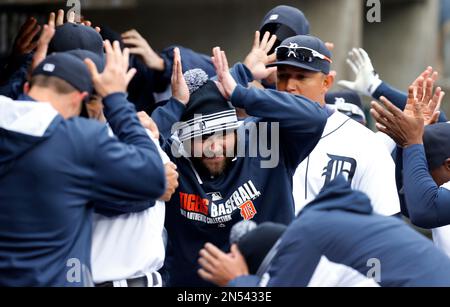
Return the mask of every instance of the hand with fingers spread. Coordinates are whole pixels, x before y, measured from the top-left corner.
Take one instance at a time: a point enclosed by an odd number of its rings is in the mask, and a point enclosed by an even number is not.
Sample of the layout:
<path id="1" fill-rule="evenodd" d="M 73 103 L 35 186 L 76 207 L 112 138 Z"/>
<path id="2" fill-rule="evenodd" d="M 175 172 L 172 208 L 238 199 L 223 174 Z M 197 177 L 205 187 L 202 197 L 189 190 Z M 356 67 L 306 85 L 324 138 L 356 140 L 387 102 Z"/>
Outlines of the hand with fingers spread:
<path id="1" fill-rule="evenodd" d="M 409 116 L 413 116 L 416 102 L 421 106 L 424 121 L 425 125 L 431 125 L 437 123 L 439 119 L 441 105 L 445 94 L 439 86 L 434 91 L 434 85 L 438 77 L 437 71 L 433 73 L 432 68 L 428 72 L 424 73 L 418 78 L 417 78 L 409 89 L 407 104 L 404 113 Z"/>
<path id="2" fill-rule="evenodd" d="M 375 71 L 370 58 L 366 51 L 361 48 L 358 49 L 354 48 L 349 54 L 347 61 L 356 76 L 355 81 L 347 81 L 343 80 L 338 82 L 338 85 L 351 90 L 359 93 L 363 95 L 371 97 L 377 88 L 381 85 L 382 81 L 378 75 Z"/>
<path id="3" fill-rule="evenodd" d="M 25 55 L 30 53 L 37 47 L 37 43 L 35 39 L 40 31 L 41 27 L 37 22 L 36 18 L 31 17 L 24 23 L 20 29 L 18 34 L 15 40 L 13 50 L 13 55 L 18 56 Z"/>
<path id="4" fill-rule="evenodd" d="M 172 92 L 172 96 L 186 106 L 188 103 L 190 98 L 190 94 L 188 86 L 184 78 L 182 68 L 181 57 L 179 48 L 174 48 L 174 58 L 172 72 L 171 82 Z"/>
<path id="5" fill-rule="evenodd" d="M 409 100 L 413 107 L 412 114 L 407 114 L 407 112 L 403 112 L 384 97 L 379 98 L 386 108 L 386 109 L 377 102 L 372 102 L 372 106 L 371 113 L 377 123 L 376 126 L 378 130 L 388 135 L 401 147 L 405 148 L 415 144 L 423 144 L 424 122 L 422 106 L 413 95 L 414 88 L 412 86 L 409 91 Z"/>
<path id="6" fill-rule="evenodd" d="M 77 16 L 75 12 L 73 11 L 69 11 L 66 15 L 64 10 L 60 9 L 56 14 L 53 11 L 50 15 L 49 20 L 49 25 L 52 25 L 58 27 L 64 25 L 65 23 L 64 18 L 65 20 L 65 16 L 67 20 L 67 23 L 76 23 L 84 25 L 89 27 L 93 27 L 100 34 L 101 30 L 99 27 L 94 27 L 92 26 L 92 22 L 91 22 L 87 20 L 81 20 L 83 16 Z"/>
<path id="7" fill-rule="evenodd" d="M 225 52 L 220 49 L 220 47 L 215 47 L 213 50 L 213 55 L 212 60 L 216 70 L 218 81 L 216 82 L 218 86 L 220 91 L 225 99 L 230 100 L 231 96 L 235 89 L 237 85 L 236 81 L 235 81 L 230 72 L 227 58 Z"/>
<path id="8" fill-rule="evenodd" d="M 243 256 L 235 244 L 231 246 L 231 253 L 227 254 L 223 252 L 215 246 L 209 243 L 200 251 L 200 257 L 198 262 L 202 268 L 197 272 L 203 279 L 222 287 L 226 287 L 230 282 L 238 277 L 248 275 L 249 273 L 248 267 Z"/>
<path id="9" fill-rule="evenodd" d="M 146 65 L 150 68 L 159 71 L 163 71 L 165 67 L 164 61 L 151 47 L 145 39 L 141 36 L 139 32 L 133 29 L 122 34 L 122 38 L 125 45 L 130 48 L 130 53 L 139 56 Z"/>
<path id="10" fill-rule="evenodd" d="M 249 69 L 252 73 L 255 80 L 261 80 L 265 79 L 271 75 L 272 73 L 276 72 L 276 67 L 266 68 L 266 65 L 270 64 L 276 60 L 276 54 L 268 55 L 275 42 L 277 37 L 274 35 L 270 36 L 270 32 L 266 32 L 260 41 L 260 32 L 256 30 L 253 46 L 251 52 L 247 56 L 244 63 Z"/>
<path id="11" fill-rule="evenodd" d="M 103 72 L 99 73 L 95 64 L 91 59 L 86 59 L 85 62 L 91 74 L 94 86 L 97 93 L 103 98 L 111 94 L 119 92 L 126 92 L 129 83 L 136 73 L 135 69 L 129 69 L 129 51 L 126 47 L 122 53 L 119 42 L 115 41 L 112 46 L 108 40 L 104 42 L 106 57 L 106 64 Z"/>
<path id="12" fill-rule="evenodd" d="M 55 33 L 55 28 L 54 23 L 49 23 L 48 25 L 44 25 L 43 30 L 39 39 L 37 43 L 37 48 L 33 56 L 33 57 L 30 69 L 30 73 L 46 58 L 48 50 L 48 47 Z"/>

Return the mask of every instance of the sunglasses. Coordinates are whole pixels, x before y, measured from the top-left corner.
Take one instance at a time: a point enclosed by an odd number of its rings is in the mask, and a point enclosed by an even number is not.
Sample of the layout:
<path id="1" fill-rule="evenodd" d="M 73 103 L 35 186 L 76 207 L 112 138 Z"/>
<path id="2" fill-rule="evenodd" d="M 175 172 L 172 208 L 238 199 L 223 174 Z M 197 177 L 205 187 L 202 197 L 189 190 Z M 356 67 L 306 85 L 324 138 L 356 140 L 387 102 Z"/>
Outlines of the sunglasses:
<path id="1" fill-rule="evenodd" d="M 317 58 L 323 60 L 330 62 L 328 63 L 333 63 L 330 58 L 314 50 L 306 47 L 286 46 L 283 45 L 276 48 L 275 50 L 278 61 L 283 61 L 287 59 L 292 56 L 298 60 L 302 62 L 311 63 Z"/>

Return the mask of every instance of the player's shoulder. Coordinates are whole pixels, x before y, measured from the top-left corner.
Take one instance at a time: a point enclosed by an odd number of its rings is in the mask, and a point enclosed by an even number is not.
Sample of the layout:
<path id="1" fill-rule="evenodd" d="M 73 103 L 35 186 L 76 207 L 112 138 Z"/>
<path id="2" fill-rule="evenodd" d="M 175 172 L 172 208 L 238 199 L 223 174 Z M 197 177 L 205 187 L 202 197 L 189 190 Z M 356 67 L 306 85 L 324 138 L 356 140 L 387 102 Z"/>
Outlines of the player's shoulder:
<path id="1" fill-rule="evenodd" d="M 90 140 L 97 139 L 99 135 L 103 134 L 108 133 L 107 125 L 99 122 L 95 120 L 79 117 L 75 117 L 64 121 L 64 125 L 66 129 L 66 133 L 71 135 L 76 138 L 79 138 L 85 140 Z"/>
<path id="2" fill-rule="evenodd" d="M 336 137 L 342 135 L 347 136 L 351 135 L 355 137 L 364 136 L 368 136 L 373 135 L 373 132 L 367 128 L 357 122 L 353 120 L 349 117 L 339 112 L 336 112 L 328 118 L 326 126 L 323 134 L 323 138 L 331 136 Z"/>

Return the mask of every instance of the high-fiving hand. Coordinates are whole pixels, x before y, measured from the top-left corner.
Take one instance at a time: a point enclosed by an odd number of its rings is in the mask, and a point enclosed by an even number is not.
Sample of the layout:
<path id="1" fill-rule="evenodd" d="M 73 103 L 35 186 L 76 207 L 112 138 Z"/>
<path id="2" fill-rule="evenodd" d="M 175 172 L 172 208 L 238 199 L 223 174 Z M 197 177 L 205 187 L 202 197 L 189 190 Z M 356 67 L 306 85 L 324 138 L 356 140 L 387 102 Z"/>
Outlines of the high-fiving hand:
<path id="1" fill-rule="evenodd" d="M 400 146 L 404 148 L 416 144 L 422 144 L 423 140 L 424 126 L 436 123 L 438 120 L 440 112 L 439 110 L 445 93 L 439 87 L 433 92 L 433 88 L 437 75 L 433 74 L 432 70 L 427 73 L 424 72 L 408 89 L 408 99 L 406 108 L 403 112 L 392 104 L 391 102 L 384 97 L 379 98 L 386 108 L 386 109 L 376 102 L 372 102 L 372 108 L 371 113 L 377 123 L 377 129 L 388 135 Z M 422 78 L 425 76 L 433 76 L 426 79 Z"/>
<path id="2" fill-rule="evenodd" d="M 225 99 L 230 100 L 231 96 L 235 89 L 237 85 L 236 81 L 235 81 L 230 72 L 227 58 L 225 52 L 220 49 L 220 47 L 215 47 L 213 50 L 213 55 L 212 60 L 216 70 L 218 80 L 217 83 L 218 87 Z"/>
<path id="3" fill-rule="evenodd" d="M 133 29 L 122 34 L 122 38 L 125 45 L 130 48 L 130 53 L 139 56 L 144 63 L 150 68 L 159 71 L 163 71 L 165 67 L 164 61 L 151 47 L 145 38 L 143 38 L 139 32 Z"/>
<path id="4" fill-rule="evenodd" d="M 266 32 L 260 41 L 260 32 L 256 31 L 252 49 L 245 59 L 244 63 L 249 69 L 252 73 L 255 80 L 262 80 L 268 77 L 278 69 L 275 67 L 267 68 L 266 65 L 270 64 L 276 60 L 276 54 L 268 55 L 276 41 L 277 37 L 274 35 L 271 36 L 269 32 Z"/>
<path id="5" fill-rule="evenodd" d="M 35 38 L 41 30 L 41 26 L 37 22 L 36 18 L 30 17 L 32 18 L 27 19 L 20 29 L 18 34 L 15 40 L 13 50 L 13 54 L 17 56 L 24 55 L 31 53 L 37 46 L 37 41 L 36 43 Z"/>
<path id="6" fill-rule="evenodd" d="M 188 103 L 190 98 L 190 94 L 188 86 L 184 78 L 182 68 L 181 57 L 179 48 L 174 48 L 174 58 L 172 72 L 171 82 L 172 92 L 172 96 L 186 106 Z"/>
<path id="7" fill-rule="evenodd" d="M 112 46 L 107 39 L 104 44 L 106 56 L 106 64 L 103 72 L 99 73 L 95 64 L 91 59 L 85 59 L 85 62 L 91 74 L 94 86 L 97 93 L 102 97 L 108 96 L 113 93 L 122 92 L 126 92 L 129 83 L 136 73 L 136 69 L 133 68 L 129 70 L 129 51 L 126 47 L 122 52 L 119 42 L 115 41 Z"/>

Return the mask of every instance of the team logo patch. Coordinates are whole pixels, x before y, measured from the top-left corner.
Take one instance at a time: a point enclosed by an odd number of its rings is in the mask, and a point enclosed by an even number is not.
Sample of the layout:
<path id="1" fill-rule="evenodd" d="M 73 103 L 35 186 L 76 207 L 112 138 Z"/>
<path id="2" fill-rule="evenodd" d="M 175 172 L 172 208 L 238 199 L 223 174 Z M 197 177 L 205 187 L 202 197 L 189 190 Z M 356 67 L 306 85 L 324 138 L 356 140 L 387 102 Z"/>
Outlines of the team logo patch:
<path id="1" fill-rule="evenodd" d="M 332 181 L 341 174 L 345 176 L 349 183 L 351 184 L 355 174 L 357 165 L 357 161 L 350 157 L 339 156 L 327 154 L 330 160 L 322 175 L 325 177 L 325 186 Z"/>
<path id="2" fill-rule="evenodd" d="M 247 201 L 238 208 L 242 211 L 240 213 L 243 218 L 248 221 L 249 220 L 253 219 L 254 217 L 257 213 L 257 211 L 252 201 Z"/>
<path id="3" fill-rule="evenodd" d="M 273 21 L 278 19 L 279 17 L 279 15 L 278 14 L 274 14 L 270 16 L 269 20 Z"/>
<path id="4" fill-rule="evenodd" d="M 54 64 L 48 63 L 43 66 L 43 70 L 47 72 L 53 72 L 55 69 L 56 68 Z"/>

